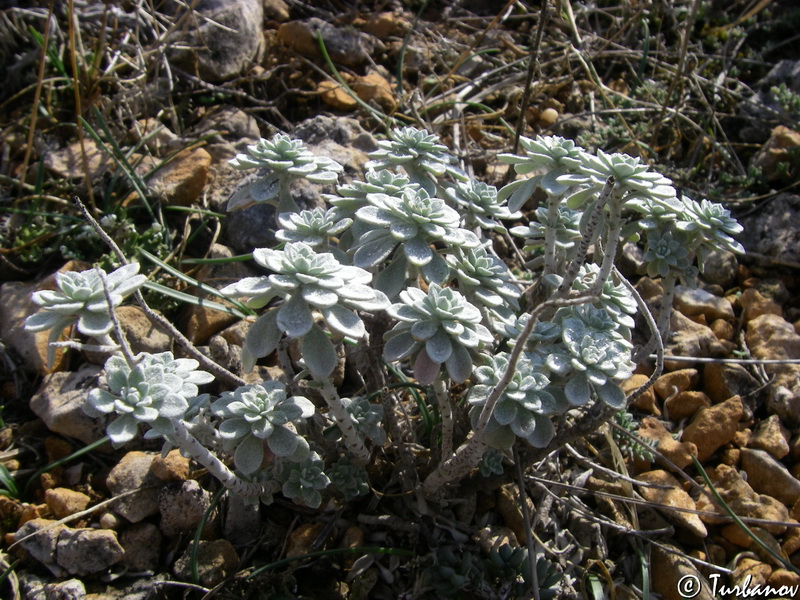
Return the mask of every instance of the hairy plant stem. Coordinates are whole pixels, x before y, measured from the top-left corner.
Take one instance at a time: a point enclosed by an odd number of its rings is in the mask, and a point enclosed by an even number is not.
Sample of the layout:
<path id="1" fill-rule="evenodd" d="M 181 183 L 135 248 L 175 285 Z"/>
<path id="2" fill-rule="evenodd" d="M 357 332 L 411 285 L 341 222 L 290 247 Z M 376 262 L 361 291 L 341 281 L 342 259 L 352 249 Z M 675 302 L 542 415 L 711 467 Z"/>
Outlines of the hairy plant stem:
<path id="1" fill-rule="evenodd" d="M 434 471 L 423 482 L 423 494 L 431 496 L 448 483 L 461 479 L 471 470 L 476 467 L 488 447 L 485 439 L 487 426 L 495 406 L 512 379 L 518 362 L 540 314 L 546 309 L 583 304 L 598 300 L 594 295 L 582 295 L 572 298 L 553 298 L 544 302 L 531 311 L 529 319 L 519 336 L 510 354 L 508 365 L 486 401 L 472 435 L 450 458 L 441 461 Z"/>
<path id="2" fill-rule="evenodd" d="M 544 234 L 544 270 L 543 275 L 547 275 L 556 273 L 556 229 L 552 227 L 546 227 Z M 547 222 L 550 224 L 556 223 L 558 219 L 558 207 L 560 200 L 559 196 L 548 195 L 547 204 Z"/>
<path id="3" fill-rule="evenodd" d="M 599 196 L 591 215 L 578 248 L 577 255 L 570 264 L 561 283 L 555 293 L 555 298 L 567 298 L 570 292 L 572 285 L 585 261 L 594 236 L 595 231 L 600 223 L 603 212 L 608 201 L 613 191 L 615 182 L 613 177 L 609 177 L 604 187 Z"/>
<path id="4" fill-rule="evenodd" d="M 354 460 L 354 464 L 362 467 L 369 463 L 370 458 L 370 454 L 360 436 L 354 426 L 350 415 L 342 403 L 338 393 L 329 378 L 315 378 L 315 380 L 320 386 L 319 388 L 329 408 L 329 413 L 333 418 L 337 424 L 342 434 L 345 443 L 348 449 L 352 453 Z"/>
<path id="5" fill-rule="evenodd" d="M 624 199 L 618 198 L 613 193 L 607 203 L 609 210 L 609 214 L 607 220 L 608 225 L 606 231 L 603 257 L 600 269 L 592 287 L 592 293 L 599 295 L 601 291 L 611 274 L 613 268 L 623 223 L 622 210 Z"/>
<path id="6" fill-rule="evenodd" d="M 437 377 L 433 384 L 441 417 L 442 431 L 441 454 L 441 459 L 446 460 L 452 456 L 453 448 L 453 435 L 454 423 L 453 414 L 446 383 L 441 377 Z"/>
<path id="7" fill-rule="evenodd" d="M 171 437 L 179 447 L 204 467 L 228 489 L 241 496 L 249 498 L 256 498 L 264 495 L 268 496 L 278 492 L 282 485 L 276 480 L 264 483 L 257 483 L 244 481 L 230 470 L 224 463 L 205 447 L 191 434 L 182 421 L 173 421 L 174 430 Z"/>

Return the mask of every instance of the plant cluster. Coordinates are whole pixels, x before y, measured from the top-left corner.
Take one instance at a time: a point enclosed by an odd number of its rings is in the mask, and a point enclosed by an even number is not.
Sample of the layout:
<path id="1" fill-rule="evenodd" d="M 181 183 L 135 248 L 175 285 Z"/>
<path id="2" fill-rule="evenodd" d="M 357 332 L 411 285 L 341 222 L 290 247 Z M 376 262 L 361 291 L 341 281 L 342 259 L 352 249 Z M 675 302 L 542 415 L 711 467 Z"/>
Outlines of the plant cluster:
<path id="1" fill-rule="evenodd" d="M 634 371 L 633 316 L 643 305 L 613 265 L 619 246 L 628 240 L 642 244 L 648 273 L 663 280 L 665 309 L 652 320 L 651 343 L 658 347 L 664 334 L 676 280 L 691 282 L 697 274 L 696 262 L 713 249 L 742 250 L 732 236 L 742 229 L 720 205 L 679 196 L 669 180 L 636 158 L 621 154 L 588 153 L 571 141 L 554 136 L 521 140 L 523 155 L 499 155 L 522 177 L 499 190 L 468 178 L 436 135 L 408 127 L 393 132 L 370 157 L 364 181 L 351 181 L 325 197 L 331 207 L 301 210 L 291 195 L 291 183 L 301 177 L 317 183 L 336 183 L 341 165 L 310 153 L 301 142 L 282 135 L 257 143 L 231 161 L 237 169 L 262 169 L 247 198 L 231 200 L 231 211 L 257 201 L 275 204 L 278 248 L 255 248 L 252 259 L 268 273 L 233 283 L 220 291 L 260 313 L 250 326 L 242 351 L 245 372 L 276 352 L 291 382 L 265 381 L 247 384 L 229 372 L 225 380 L 240 382 L 214 397 L 199 392 L 219 366 L 168 354 L 132 356 L 121 333 L 112 341 L 112 309 L 145 282 L 134 263 L 106 275 L 99 270 L 57 275 L 58 291 L 37 292 L 33 300 L 43 309 L 26 321 L 30 331 L 53 330 L 54 341 L 69 324 L 114 352 L 105 365 L 105 386 L 89 394 L 88 412 L 115 416 L 107 431 L 115 445 L 134 439 L 141 425 L 200 462 L 229 489 L 270 502 L 275 492 L 311 507 L 321 506 L 331 484 L 348 501 L 370 491 L 366 468 L 376 448 L 399 442 L 390 386 L 417 386 L 422 411 L 433 403 L 442 431 L 420 493 L 433 497 L 477 468 L 486 475 L 503 473 L 502 460 L 519 441 L 542 450 L 569 435 L 570 411 L 594 411 L 607 418 L 627 407 L 627 399 L 620 386 Z M 445 552 L 430 576 L 435 589 L 459 590 L 477 573 L 473 561 L 451 561 Z M 519 241 L 536 294 L 525 294 L 526 286 L 493 249 L 493 236 L 509 233 Z M 363 373 L 362 391 L 341 398 L 333 377 L 343 361 L 369 365 L 379 372 Z M 508 550 L 491 559 L 499 574 L 526 577 L 520 570 L 528 561 L 520 552 Z M 467 436 L 457 432 L 454 423 L 468 415 L 472 430 Z M 546 198 L 540 207 L 525 209 L 537 190 Z M 380 349 L 383 362 L 363 358 L 372 349 Z M 331 450 L 340 439 L 346 450 Z"/>

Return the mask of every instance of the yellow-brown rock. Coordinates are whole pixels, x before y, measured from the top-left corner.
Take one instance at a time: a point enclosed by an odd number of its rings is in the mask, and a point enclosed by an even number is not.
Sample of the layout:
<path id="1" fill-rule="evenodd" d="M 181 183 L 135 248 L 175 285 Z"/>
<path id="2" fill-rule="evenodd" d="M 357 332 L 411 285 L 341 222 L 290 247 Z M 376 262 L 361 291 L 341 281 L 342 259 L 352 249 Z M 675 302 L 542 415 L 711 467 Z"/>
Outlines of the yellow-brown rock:
<path id="1" fill-rule="evenodd" d="M 706 537 L 707 533 L 706 527 L 697 515 L 687 511 L 696 510 L 696 505 L 693 499 L 683 489 L 679 481 L 667 471 L 661 470 L 656 470 L 638 475 L 637 479 L 645 483 L 667 487 L 656 487 L 642 486 L 638 488 L 639 492 L 646 500 L 659 504 L 665 508 L 658 508 L 667 518 L 677 526 L 701 538 Z M 668 510 L 672 506 L 676 510 Z"/>
<path id="2" fill-rule="evenodd" d="M 752 160 L 754 165 L 761 168 L 768 182 L 778 182 L 797 175 L 796 158 L 797 152 L 800 147 L 800 133 L 782 125 L 778 125 L 772 131 L 768 140 Z M 787 165 L 789 168 L 784 168 L 780 165 Z"/>
<path id="3" fill-rule="evenodd" d="M 673 463 L 678 469 L 682 469 L 692 463 L 692 456 L 697 454 L 697 447 L 692 443 L 680 442 L 674 439 L 671 434 L 658 419 L 651 417 L 645 417 L 641 422 L 638 432 L 639 436 L 651 438 L 657 441 L 656 449 L 667 459 Z M 672 470 L 674 469 L 670 465 L 664 464 L 665 468 Z M 660 463 L 661 459 L 656 459 Z"/>
<path id="4" fill-rule="evenodd" d="M 788 440 L 789 438 L 789 433 L 780 422 L 780 418 L 776 415 L 772 415 L 760 422 L 755 432 L 748 445 L 749 447 L 763 450 L 767 452 L 775 458 L 779 460 L 785 457 L 790 451 Z"/>
<path id="5" fill-rule="evenodd" d="M 388 114 L 392 114 L 397 108 L 397 102 L 391 85 L 383 76 L 378 73 L 373 72 L 361 77 L 356 77 L 352 84 L 352 88 L 361 100 L 368 103 L 374 101 L 382 110 Z"/>
<path id="6" fill-rule="evenodd" d="M 351 111 L 357 109 L 358 103 L 356 100 L 340 83 L 329 80 L 324 80 L 317 85 L 317 89 L 323 102 L 335 110 L 342 111 Z"/>
<path id="7" fill-rule="evenodd" d="M 167 204 L 181 206 L 189 206 L 198 201 L 207 182 L 212 159 L 210 154 L 204 148 L 189 148 L 179 153 L 151 176 L 147 181 L 150 191 L 164 200 Z"/>
<path id="8" fill-rule="evenodd" d="M 90 497 L 82 493 L 65 488 L 55 488 L 46 490 L 45 495 L 45 502 L 50 510 L 57 519 L 61 519 L 68 516 L 82 511 L 86 509 L 91 501 Z"/>
<path id="9" fill-rule="evenodd" d="M 697 457 L 702 463 L 706 460 L 719 448 L 733 439 L 744 410 L 741 400 L 737 395 L 732 398 L 712 407 L 700 409 L 692 422 L 684 431 L 682 437 L 683 442 L 693 443 L 697 448 L 698 453 Z"/>
<path id="10" fill-rule="evenodd" d="M 687 390 L 667 399 L 664 404 L 668 415 L 671 420 L 678 421 L 694 416 L 698 410 L 711 406 L 711 400 L 704 392 Z"/>
<path id="11" fill-rule="evenodd" d="M 743 291 L 738 301 L 742 311 L 742 321 L 745 324 L 754 319 L 765 314 L 772 314 L 783 317 L 783 312 L 781 306 L 765 297 L 756 288 L 750 288 Z"/>
<path id="12" fill-rule="evenodd" d="M 632 405 L 633 407 L 646 412 L 655 416 L 661 416 L 661 411 L 657 402 L 654 390 L 651 386 L 635 400 Z M 637 373 L 633 375 L 628 379 L 621 383 L 620 387 L 627 397 L 632 393 L 648 382 L 649 378 L 647 375 Z"/>
<path id="13" fill-rule="evenodd" d="M 688 369 L 682 369 L 663 374 L 655 382 L 654 389 L 657 395 L 663 400 L 671 396 L 689 389 L 698 382 L 698 370 L 691 368 Z"/>

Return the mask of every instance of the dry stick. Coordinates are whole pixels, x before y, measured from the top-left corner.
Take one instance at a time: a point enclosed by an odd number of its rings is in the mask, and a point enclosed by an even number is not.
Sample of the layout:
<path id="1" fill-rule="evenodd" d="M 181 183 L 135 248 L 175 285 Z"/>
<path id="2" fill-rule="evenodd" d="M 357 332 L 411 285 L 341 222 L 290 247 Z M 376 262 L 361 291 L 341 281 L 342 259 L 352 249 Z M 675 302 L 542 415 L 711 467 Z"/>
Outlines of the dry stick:
<path id="1" fill-rule="evenodd" d="M 93 207 L 95 206 L 93 189 L 89 169 L 82 120 L 82 106 L 75 44 L 75 25 L 74 0 L 68 0 L 68 35 L 70 58 L 73 77 L 73 87 L 75 106 L 77 133 L 79 143 L 81 151 L 82 164 L 84 172 L 84 178 L 90 203 Z"/>
<path id="2" fill-rule="evenodd" d="M 523 521 L 526 525 L 525 530 L 525 539 L 528 552 L 528 558 L 532 581 L 531 586 L 534 600 L 540 600 L 540 595 L 536 555 L 533 540 L 533 528 L 530 518 L 530 513 L 527 501 L 528 496 L 518 450 L 515 444 L 513 448 L 513 453 L 518 481 L 518 487 L 519 499 L 522 511 Z"/>
<path id="3" fill-rule="evenodd" d="M 542 0 L 542 6 L 539 16 L 539 22 L 530 52 L 530 56 L 522 100 L 520 107 L 520 114 L 515 133 L 514 144 L 511 153 L 516 154 L 519 147 L 519 141 L 523 131 L 525 123 L 525 117 L 531 98 L 532 85 L 534 74 L 541 80 L 541 71 L 539 62 L 541 47 L 545 24 L 548 16 L 548 12 L 549 0 Z M 508 182 L 510 177 L 511 169 L 508 170 L 506 177 Z"/>
<path id="4" fill-rule="evenodd" d="M 25 185 L 29 163 L 34 144 L 34 136 L 36 128 L 36 122 L 41 96 L 41 92 L 44 81 L 44 72 L 46 61 L 46 55 L 50 37 L 50 24 L 53 17 L 54 0 L 49 0 L 48 9 L 48 14 L 46 20 L 36 85 L 34 93 L 33 103 L 25 149 L 25 152 L 18 182 L 21 190 L 25 190 Z"/>
<path id="5" fill-rule="evenodd" d="M 651 137 L 651 146 L 657 147 L 657 137 L 664 121 L 664 117 L 667 111 L 667 106 L 671 103 L 673 95 L 679 82 L 683 77 L 686 64 L 686 58 L 688 51 L 688 42 L 694 26 L 699 5 L 699 0 L 693 0 L 682 34 L 679 53 L 679 60 L 675 75 L 672 79 L 668 90 L 665 96 L 661 111 L 656 121 L 655 128 Z"/>
<path id="6" fill-rule="evenodd" d="M 192 342 L 187 338 L 164 317 L 151 309 L 138 289 L 134 295 L 137 301 L 149 319 L 162 331 L 169 335 L 189 354 L 194 358 L 207 370 L 218 378 L 235 387 L 246 385 L 246 381 L 218 364 L 198 351 Z M 129 262 L 119 247 L 101 227 L 76 195 L 75 202 L 89 223 L 101 238 L 123 264 L 129 264 Z"/>
<path id="7" fill-rule="evenodd" d="M 485 440 L 487 425 L 496 404 L 513 378 L 517 364 L 541 312 L 548 308 L 577 305 L 595 301 L 597 297 L 589 294 L 572 298 L 555 298 L 544 302 L 531 311 L 528 321 L 520 334 L 510 355 L 507 368 L 487 399 L 469 440 L 460 446 L 454 456 L 442 461 L 423 483 L 423 494 L 432 495 L 443 485 L 460 479 L 476 466 L 488 446 Z"/>
<path id="8" fill-rule="evenodd" d="M 109 315 L 116 335 L 118 339 L 118 344 L 127 363 L 130 368 L 134 369 L 136 362 L 127 339 L 122 329 L 116 314 L 114 308 L 106 276 L 103 270 L 95 266 L 95 271 L 98 275 L 102 283 L 107 305 L 109 308 Z M 104 339 L 98 338 L 102 345 L 108 342 Z M 104 337 L 108 337 L 107 333 Z"/>

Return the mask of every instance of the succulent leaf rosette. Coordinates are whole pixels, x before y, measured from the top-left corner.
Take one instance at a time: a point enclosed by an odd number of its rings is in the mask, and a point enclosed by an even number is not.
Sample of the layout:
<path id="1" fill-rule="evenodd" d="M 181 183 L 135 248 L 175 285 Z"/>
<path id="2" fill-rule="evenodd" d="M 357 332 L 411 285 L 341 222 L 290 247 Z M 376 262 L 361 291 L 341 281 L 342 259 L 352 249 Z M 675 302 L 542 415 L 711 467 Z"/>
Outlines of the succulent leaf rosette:
<path id="1" fill-rule="evenodd" d="M 571 183 L 558 181 L 560 176 L 573 172 L 582 162 L 586 153 L 572 141 L 558 136 L 538 136 L 532 139 L 522 136 L 519 143 L 525 151 L 525 156 L 510 154 L 501 154 L 497 156 L 501 162 L 514 165 L 515 173 L 522 175 L 544 170 L 543 174 L 510 183 L 500 190 L 498 197 L 502 199 L 508 198 L 508 207 L 510 211 L 518 211 L 539 187 L 553 197 L 559 197 L 569 189 Z"/>
<path id="2" fill-rule="evenodd" d="M 473 248 L 457 249 L 445 258 L 457 278 L 459 291 L 471 302 L 496 309 L 503 307 L 509 307 L 518 310 L 520 306 L 518 300 L 521 295 L 519 288 L 511 282 L 512 275 L 507 266 L 499 259 L 487 251 L 485 247 L 480 246 Z"/>
<path id="3" fill-rule="evenodd" d="M 247 475 L 257 472 L 267 458 L 266 447 L 276 457 L 292 460 L 302 460 L 308 453 L 308 443 L 290 426 L 313 416 L 316 407 L 307 399 L 300 396 L 288 396 L 284 385 L 276 381 L 266 381 L 259 384 L 246 385 L 229 392 L 223 392 L 220 398 L 211 405 L 211 411 L 223 420 L 218 429 L 224 448 L 233 454 L 235 467 Z"/>
<path id="4" fill-rule="evenodd" d="M 623 284 L 616 284 L 610 277 L 603 285 L 599 294 L 599 304 L 609 314 L 619 327 L 628 330 L 632 329 L 635 324 L 632 315 L 636 314 L 638 307 L 636 301 L 630 291 Z M 573 290 L 581 292 L 587 292 L 593 288 L 601 268 L 595 264 L 583 264 L 573 284 Z M 560 277 L 555 282 L 560 284 Z"/>
<path id="5" fill-rule="evenodd" d="M 610 406 L 617 409 L 624 408 L 626 399 L 618 384 L 632 376 L 634 366 L 631 361 L 632 345 L 618 330 L 618 325 L 605 309 L 585 305 L 559 309 L 554 319 L 561 327 L 561 341 L 568 354 L 570 371 L 564 389 L 568 401 L 574 406 L 584 406 L 591 400 L 593 393 Z"/>
<path id="6" fill-rule="evenodd" d="M 100 273 L 95 268 L 80 272 L 67 272 L 57 273 L 55 277 L 57 290 L 43 290 L 35 292 L 32 297 L 33 302 L 40 307 L 40 311 L 26 319 L 25 329 L 34 332 L 51 330 L 49 341 L 55 342 L 65 327 L 76 324 L 78 331 L 84 335 L 101 339 L 106 338 L 113 326 L 108 302 Z M 138 274 L 140 264 L 132 263 L 123 266 L 105 276 L 111 302 L 111 309 L 118 307 L 126 297 L 142 286 L 146 282 L 146 277 Z M 52 364 L 55 350 L 52 346 L 48 348 L 48 363 Z"/>
<path id="7" fill-rule="evenodd" d="M 307 243 L 287 243 L 284 250 L 256 249 L 253 254 L 257 263 L 274 272 L 268 276 L 245 278 L 222 289 L 222 293 L 235 297 L 248 297 L 247 305 L 258 309 L 277 296 L 286 300 L 279 308 L 271 309 L 254 323 L 247 335 L 244 360 L 246 368 L 250 369 L 257 358 L 265 356 L 275 349 L 283 333 L 292 338 L 304 338 L 303 354 L 312 373 L 327 376 L 335 367 L 335 355 L 332 365 L 329 360 L 333 347 L 327 336 L 315 325 L 313 311 L 319 311 L 330 329 L 343 336 L 359 339 L 366 335 L 365 325 L 356 311 L 376 311 L 389 307 L 389 300 L 382 292 L 372 289 L 369 285 L 373 275 L 361 268 L 343 265 L 330 253 L 316 253 Z"/>
<path id="8" fill-rule="evenodd" d="M 354 264 L 363 268 L 372 267 L 388 258 L 399 243 L 408 262 L 420 268 L 427 280 L 441 284 L 445 283 L 449 275 L 449 270 L 443 258 L 429 246 L 439 241 L 450 247 L 476 247 L 479 243 L 478 238 L 471 232 L 460 227 L 460 216 L 441 199 L 430 197 L 426 191 L 409 188 L 399 197 L 382 194 L 369 194 L 367 198 L 370 204 L 358 210 L 355 215 L 359 220 L 374 228 L 360 237 L 354 247 Z"/>
<path id="9" fill-rule="evenodd" d="M 554 428 L 549 416 L 564 412 L 568 406 L 560 390 L 553 388 L 543 366 L 536 356 L 523 355 L 516 365 L 511 380 L 494 407 L 487 427 L 486 441 L 490 447 L 498 449 L 510 448 L 517 437 L 521 437 L 534 447 L 545 447 L 554 435 Z M 475 369 L 474 377 L 480 382 L 473 386 L 468 397 L 468 403 L 473 406 L 469 413 L 474 428 L 477 424 L 481 413 L 490 395 L 508 368 L 509 362 L 509 353 L 500 353 L 491 357 L 486 364 Z"/>
<path id="10" fill-rule="evenodd" d="M 660 277 L 675 276 L 687 282 L 693 281 L 697 274 L 697 270 L 692 264 L 692 257 L 689 251 L 690 246 L 688 238 L 679 231 L 673 232 L 668 230 L 663 232 L 651 231 L 647 233 L 643 260 L 646 265 L 648 277 Z"/>
<path id="11" fill-rule="evenodd" d="M 519 219 L 523 215 L 519 211 L 513 212 L 508 209 L 504 202 L 498 199 L 497 189 L 493 186 L 471 179 L 467 182 L 461 182 L 445 185 L 444 195 L 455 204 L 465 210 L 465 227 L 472 227 L 479 226 L 489 230 L 504 231 L 505 227 L 498 220 L 506 220 Z"/>
<path id="12" fill-rule="evenodd" d="M 318 248 L 327 244 L 330 239 L 339 235 L 348 229 L 353 222 L 352 218 L 342 217 L 337 209 L 329 209 L 315 208 L 311 210 L 304 210 L 298 213 L 281 213 L 278 217 L 278 223 L 281 228 L 276 233 L 276 239 L 287 243 L 302 242 L 313 248 Z"/>
<path id="13" fill-rule="evenodd" d="M 740 243 L 730 236 L 743 232 L 743 227 L 730 215 L 730 211 L 726 209 L 720 204 L 704 200 L 697 202 L 688 197 L 684 196 L 680 199 L 685 209 L 684 218 L 679 218 L 676 224 L 677 229 L 691 236 L 698 253 L 702 257 L 709 247 L 743 254 L 744 248 Z"/>
<path id="14" fill-rule="evenodd" d="M 317 508 L 321 505 L 322 499 L 320 491 L 325 489 L 331 482 L 329 478 L 324 471 L 324 464 L 320 456 L 315 452 L 310 452 L 303 461 L 283 463 L 279 475 L 284 481 L 281 492 L 287 497 L 313 508 Z"/>
<path id="15" fill-rule="evenodd" d="M 614 195 L 627 202 L 640 198 L 646 198 L 658 203 L 678 208 L 679 204 L 676 191 L 670 180 L 657 172 L 651 171 L 647 165 L 642 163 L 640 158 L 620 153 L 608 154 L 599 149 L 596 155 L 583 152 L 581 163 L 574 173 L 560 176 L 556 180 L 563 185 L 577 185 L 584 188 L 567 199 L 567 204 L 571 209 L 583 206 L 596 197 L 597 192 L 603 189 L 610 177 L 614 178 Z"/>
<path id="16" fill-rule="evenodd" d="M 401 303 L 393 304 L 386 312 L 399 321 L 391 331 L 387 332 L 383 355 L 387 360 L 395 361 L 415 356 L 414 371 L 415 377 L 423 384 L 433 383 L 443 363 L 451 379 L 460 383 L 469 377 L 473 369 L 473 354 L 494 340 L 491 332 L 481 324 L 481 312 L 457 291 L 431 284 L 426 293 L 417 288 L 409 288 L 400 294 Z"/>
<path id="17" fill-rule="evenodd" d="M 466 181 L 468 177 L 455 166 L 456 160 L 448 151 L 447 147 L 441 144 L 438 136 L 410 126 L 391 130 L 389 134 L 390 139 L 378 142 L 379 149 L 369 154 L 371 161 L 365 166 L 369 169 L 379 170 L 402 167 L 413 182 L 418 184 L 434 196 L 437 180 L 447 174 L 459 180 Z"/>
<path id="18" fill-rule="evenodd" d="M 197 385 L 211 382 L 214 378 L 208 373 L 196 370 L 198 363 L 192 359 L 174 359 L 170 352 L 155 355 L 143 353 L 136 357 L 137 363 L 132 367 L 121 356 L 113 356 L 105 363 L 105 376 L 107 389 L 97 388 L 90 391 L 85 411 L 91 415 L 116 414 L 117 418 L 107 427 L 107 433 L 116 447 L 137 436 L 139 423 L 152 424 L 159 420 L 169 421 L 183 418 L 189 406 L 187 399 L 197 395 Z"/>
<path id="19" fill-rule="evenodd" d="M 254 202 L 279 205 L 282 211 L 297 212 L 299 208 L 288 194 L 288 186 L 291 181 L 303 178 L 316 183 L 336 183 L 338 176 L 344 170 L 343 166 L 330 158 L 316 156 L 307 149 L 301 140 L 293 139 L 283 134 L 277 134 L 270 140 L 262 139 L 254 145 L 247 146 L 248 154 L 239 154 L 228 163 L 236 169 L 243 170 L 258 168 L 269 168 L 267 176 L 257 181 L 249 189 L 249 196 L 240 194 L 234 195 L 228 203 L 227 210 L 232 210 L 245 207 Z"/>
<path id="20" fill-rule="evenodd" d="M 381 447 L 386 441 L 386 433 L 381 426 L 381 422 L 383 418 L 383 406 L 379 404 L 373 404 L 364 396 L 352 398 L 342 398 L 341 402 L 349 414 L 353 425 L 358 432 L 371 440 Z"/>
<path id="21" fill-rule="evenodd" d="M 383 194 L 400 197 L 406 189 L 420 190 L 419 185 L 411 182 L 408 177 L 388 169 L 376 170 L 366 170 L 365 181 L 356 180 L 337 188 L 337 195 L 325 195 L 326 200 L 332 205 L 348 216 L 353 216 L 358 209 L 369 204 L 367 198 L 368 194 Z"/>
<path id="22" fill-rule="evenodd" d="M 533 220 L 526 226 L 515 226 L 509 230 L 511 234 L 525 239 L 524 249 L 527 253 L 545 246 L 545 230 L 555 231 L 555 247 L 563 252 L 574 247 L 581 238 L 580 223 L 581 211 L 570 209 L 564 206 L 557 206 L 555 217 L 551 218 L 546 207 L 540 207 L 536 209 Z"/>

